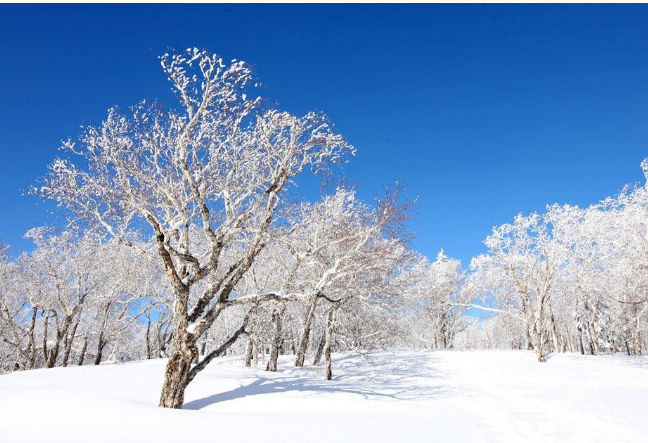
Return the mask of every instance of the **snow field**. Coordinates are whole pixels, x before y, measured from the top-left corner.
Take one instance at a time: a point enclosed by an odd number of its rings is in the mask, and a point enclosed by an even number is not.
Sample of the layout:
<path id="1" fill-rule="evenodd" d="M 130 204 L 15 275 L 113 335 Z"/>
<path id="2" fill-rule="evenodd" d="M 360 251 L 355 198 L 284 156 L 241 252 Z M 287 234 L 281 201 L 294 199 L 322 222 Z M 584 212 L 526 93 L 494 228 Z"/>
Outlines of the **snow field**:
<path id="1" fill-rule="evenodd" d="M 188 388 L 184 410 L 165 410 L 157 407 L 165 360 L 153 360 L 133 363 L 33 370 L 0 376 L 0 442 L 215 442 L 333 442 L 522 442 L 526 443 L 575 442 L 648 442 L 648 357 L 553 355 L 546 364 L 536 363 L 533 351 L 437 351 L 399 350 L 371 353 L 361 356 L 350 354 L 334 355 L 334 381 L 323 380 L 322 368 L 293 368 L 293 356 L 282 356 L 278 373 L 267 373 L 260 368 L 244 368 L 240 357 L 217 358 Z"/>

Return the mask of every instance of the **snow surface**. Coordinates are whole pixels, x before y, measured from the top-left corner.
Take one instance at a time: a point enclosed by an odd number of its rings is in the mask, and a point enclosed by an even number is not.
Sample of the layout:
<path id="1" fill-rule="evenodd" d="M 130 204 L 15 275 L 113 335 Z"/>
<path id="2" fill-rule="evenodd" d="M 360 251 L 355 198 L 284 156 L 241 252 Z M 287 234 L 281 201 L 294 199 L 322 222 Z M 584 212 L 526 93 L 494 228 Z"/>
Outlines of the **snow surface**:
<path id="1" fill-rule="evenodd" d="M 156 407 L 165 361 L 159 360 L 122 364 L 35 370 L 0 376 L 0 442 L 216 442 L 399 442 L 545 442 L 648 442 L 648 357 L 553 355 L 546 364 L 536 363 L 533 352 L 513 351 L 417 351 L 402 350 L 378 352 L 366 355 L 334 355 L 334 381 L 322 380 L 322 368 L 293 368 L 291 356 L 281 357 L 279 373 L 268 373 L 259 368 L 243 368 L 240 357 L 217 359 L 188 387 L 185 410 L 165 410 Z"/>

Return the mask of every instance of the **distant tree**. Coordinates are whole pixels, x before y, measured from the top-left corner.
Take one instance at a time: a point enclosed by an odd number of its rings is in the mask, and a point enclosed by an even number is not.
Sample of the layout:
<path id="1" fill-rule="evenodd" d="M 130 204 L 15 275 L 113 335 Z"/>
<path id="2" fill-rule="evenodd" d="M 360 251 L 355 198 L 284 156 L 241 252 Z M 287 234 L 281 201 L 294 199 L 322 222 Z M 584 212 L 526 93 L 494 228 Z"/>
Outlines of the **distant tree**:
<path id="1" fill-rule="evenodd" d="M 505 224 L 494 228 L 492 234 L 484 241 L 490 251 L 473 259 L 471 267 L 482 284 L 482 291 L 495 295 L 497 303 L 507 310 L 515 309 L 518 317 L 524 320 L 529 344 L 536 350 L 538 361 L 542 362 L 546 361 L 547 343 L 551 329 L 551 296 L 561 258 L 560 250 L 553 241 L 551 234 L 551 220 L 549 216 L 535 213 L 528 216 L 518 215 L 512 224 Z"/>
<path id="2" fill-rule="evenodd" d="M 408 281 L 404 291 L 413 317 L 412 322 L 421 321 L 425 324 L 418 333 L 419 338 L 434 348 L 441 348 L 452 347 L 453 340 L 461 320 L 461 315 L 466 309 L 465 292 L 461 292 L 461 284 L 464 278 L 464 272 L 459 261 L 448 257 L 442 249 L 437 255 L 436 260 L 431 264 L 427 258 L 418 256 L 415 263 L 406 274 Z"/>

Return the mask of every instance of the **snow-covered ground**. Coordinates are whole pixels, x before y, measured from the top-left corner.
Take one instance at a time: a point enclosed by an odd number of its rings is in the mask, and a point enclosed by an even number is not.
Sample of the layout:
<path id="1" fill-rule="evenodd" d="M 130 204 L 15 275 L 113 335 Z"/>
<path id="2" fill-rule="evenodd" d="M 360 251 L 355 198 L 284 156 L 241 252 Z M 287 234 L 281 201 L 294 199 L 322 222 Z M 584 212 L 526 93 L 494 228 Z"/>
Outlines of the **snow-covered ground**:
<path id="1" fill-rule="evenodd" d="M 525 443 L 574 442 L 648 442 L 648 357 L 642 357 L 555 355 L 545 364 L 536 363 L 532 352 L 508 351 L 400 351 L 375 352 L 362 357 L 355 355 L 335 355 L 334 381 L 323 381 L 321 368 L 292 368 L 292 357 L 282 357 L 280 371 L 273 374 L 258 368 L 243 368 L 239 358 L 227 358 L 215 361 L 188 387 L 185 410 L 164 410 L 156 407 L 164 365 L 162 360 L 113 365 L 46 369 L 0 376 L 0 442 L 20 442 L 221 442 L 396 442 L 521 442 Z"/>

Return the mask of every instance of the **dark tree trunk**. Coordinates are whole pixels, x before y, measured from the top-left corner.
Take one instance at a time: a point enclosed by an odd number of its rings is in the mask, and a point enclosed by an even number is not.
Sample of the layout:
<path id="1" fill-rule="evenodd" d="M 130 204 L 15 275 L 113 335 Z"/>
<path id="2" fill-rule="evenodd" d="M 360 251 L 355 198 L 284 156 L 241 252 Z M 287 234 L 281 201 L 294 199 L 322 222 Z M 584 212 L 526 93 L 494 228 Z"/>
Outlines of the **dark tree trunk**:
<path id="1" fill-rule="evenodd" d="M 49 353 L 46 364 L 48 368 L 53 368 L 56 364 L 59 354 L 62 337 L 61 331 L 57 328 L 55 341 L 54 346 L 49 349 Z"/>
<path id="2" fill-rule="evenodd" d="M 182 292 L 176 298 L 173 331 L 173 341 L 170 357 L 165 368 L 165 376 L 159 403 L 160 407 L 179 409 L 183 406 L 186 387 L 201 370 L 205 368 L 212 359 L 222 354 L 244 333 L 249 319 L 250 313 L 246 316 L 242 326 L 225 343 L 205 357 L 192 369 L 192 363 L 198 358 L 197 336 L 188 331 L 188 317 L 186 313 L 186 305 L 188 298 L 188 292 Z"/>
<path id="3" fill-rule="evenodd" d="M 47 343 L 48 337 L 48 331 L 50 314 L 49 311 L 45 317 L 44 325 L 43 340 L 43 356 L 46 363 L 48 360 L 48 347 Z"/>
<path id="4" fill-rule="evenodd" d="M 192 362 L 194 361 L 197 351 L 193 334 L 187 331 L 188 326 L 187 303 L 189 296 L 188 289 L 176 288 L 173 322 L 173 341 L 169 359 L 166 366 L 164 380 L 160 397 L 159 406 L 167 408 L 181 409 L 184 402 L 184 396 L 185 390 L 189 382 L 189 376 Z"/>
<path id="5" fill-rule="evenodd" d="M 578 340 L 580 351 L 580 352 L 583 356 L 585 354 L 584 337 L 584 332 L 580 325 L 577 327 L 578 335 Z"/>
<path id="6" fill-rule="evenodd" d="M 101 333 L 99 337 L 98 342 L 97 351 L 94 363 L 94 365 L 100 365 L 100 364 L 102 360 L 103 352 L 104 346 L 105 348 L 106 343 L 103 338 L 103 333 Z"/>
<path id="7" fill-rule="evenodd" d="M 189 347 L 184 341 L 176 338 L 172 347 L 171 354 L 165 369 L 165 377 L 162 389 L 159 406 L 167 408 L 181 409 L 184 402 L 184 398 L 185 390 L 189 382 L 189 376 L 192 363 L 195 357 L 195 352 L 193 347 Z"/>
<path id="8" fill-rule="evenodd" d="M 147 359 L 151 359 L 152 358 L 152 354 L 150 337 L 151 321 L 150 316 L 147 316 L 147 320 L 146 341 L 146 351 Z"/>
<path id="9" fill-rule="evenodd" d="M 81 350 L 78 362 L 79 367 L 80 366 L 82 366 L 84 362 L 86 350 L 87 350 L 88 341 L 88 337 L 86 336 L 84 340 L 84 343 Z"/>
<path id="10" fill-rule="evenodd" d="M 63 367 L 67 367 L 71 352 L 74 341 L 76 337 L 76 331 L 77 331 L 81 316 L 79 315 L 73 327 L 70 336 L 69 334 L 69 339 L 66 339 L 64 355 L 62 365 Z"/>
<path id="11" fill-rule="evenodd" d="M 626 348 L 626 352 L 628 356 L 632 355 L 631 352 L 629 345 L 629 343 L 627 339 L 624 342 Z"/>

